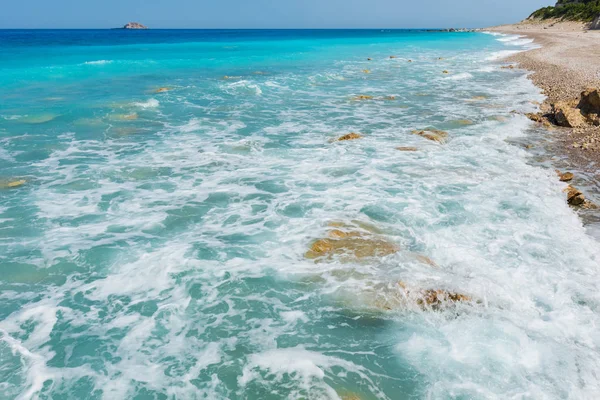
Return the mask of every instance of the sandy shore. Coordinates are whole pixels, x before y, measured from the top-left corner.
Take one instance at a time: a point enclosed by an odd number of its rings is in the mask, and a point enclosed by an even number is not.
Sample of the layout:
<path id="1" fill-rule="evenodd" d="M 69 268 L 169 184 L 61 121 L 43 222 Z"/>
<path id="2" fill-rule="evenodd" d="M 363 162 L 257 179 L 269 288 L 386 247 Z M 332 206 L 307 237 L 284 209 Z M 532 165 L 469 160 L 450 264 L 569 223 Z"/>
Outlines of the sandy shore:
<path id="1" fill-rule="evenodd" d="M 527 22 L 517 24 L 494 27 L 486 30 L 504 33 L 524 35 L 531 38 L 542 47 L 509 57 L 508 61 L 517 63 L 520 67 L 533 71 L 531 78 L 534 83 L 541 88 L 548 98 L 541 107 L 542 113 L 549 112 L 552 104 L 558 101 L 578 98 L 583 90 L 593 87 L 600 88 L 600 31 L 589 31 L 584 23 L 547 21 L 543 22 Z M 560 133 L 557 137 L 558 152 L 568 157 L 575 167 L 591 172 L 600 166 L 600 126 L 575 129 L 560 128 Z"/>

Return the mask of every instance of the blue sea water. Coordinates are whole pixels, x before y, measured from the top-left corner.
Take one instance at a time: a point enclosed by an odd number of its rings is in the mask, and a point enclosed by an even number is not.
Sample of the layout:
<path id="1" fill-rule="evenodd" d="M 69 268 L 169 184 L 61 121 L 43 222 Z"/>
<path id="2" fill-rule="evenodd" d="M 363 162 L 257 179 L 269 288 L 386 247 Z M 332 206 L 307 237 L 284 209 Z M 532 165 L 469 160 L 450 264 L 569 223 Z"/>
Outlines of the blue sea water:
<path id="1" fill-rule="evenodd" d="M 532 134 L 533 124 L 518 112 L 534 111 L 542 97 L 521 70 L 500 69 L 499 57 L 532 45 L 521 37 L 483 34 L 382 30 L 247 31 L 243 30 L 55 31 L 0 31 L 0 399 L 593 399 L 600 391 L 600 313 L 599 246 L 567 205 L 554 171 L 537 165 L 518 143 Z M 331 236 L 333 225 L 353 236 L 359 247 L 384 245 L 395 250 L 361 257 L 340 254 L 315 260 L 306 254 L 315 240 Z M 423 306 L 428 289 L 467 295 L 470 301 Z M 436 128 L 449 132 L 443 143 L 431 141 L 411 131 Z M 358 140 L 336 142 L 336 138 L 353 131 L 362 135 Z M 418 151 L 398 151 L 398 147 L 415 147 Z"/>

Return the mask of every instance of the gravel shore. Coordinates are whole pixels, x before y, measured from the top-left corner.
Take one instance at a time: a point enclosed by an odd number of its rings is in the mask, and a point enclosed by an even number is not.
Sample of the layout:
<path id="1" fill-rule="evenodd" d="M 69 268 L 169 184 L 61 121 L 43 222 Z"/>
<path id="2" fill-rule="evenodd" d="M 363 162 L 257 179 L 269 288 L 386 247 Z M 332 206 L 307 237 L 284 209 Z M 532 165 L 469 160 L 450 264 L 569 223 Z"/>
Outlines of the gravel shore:
<path id="1" fill-rule="evenodd" d="M 547 21 L 542 22 L 527 21 L 516 24 L 494 27 L 486 30 L 503 33 L 524 35 L 533 39 L 541 48 L 520 53 L 510 57 L 507 60 L 533 72 L 530 77 L 535 84 L 540 87 L 548 98 L 541 106 L 542 113 L 549 112 L 552 104 L 558 101 L 577 99 L 586 88 L 600 88 L 600 31 L 589 31 L 584 23 Z M 589 172 L 593 169 L 597 170 L 600 163 L 600 126 L 574 129 L 561 128 L 561 134 L 557 136 L 559 147 L 564 155 L 568 156 L 574 165 Z"/>

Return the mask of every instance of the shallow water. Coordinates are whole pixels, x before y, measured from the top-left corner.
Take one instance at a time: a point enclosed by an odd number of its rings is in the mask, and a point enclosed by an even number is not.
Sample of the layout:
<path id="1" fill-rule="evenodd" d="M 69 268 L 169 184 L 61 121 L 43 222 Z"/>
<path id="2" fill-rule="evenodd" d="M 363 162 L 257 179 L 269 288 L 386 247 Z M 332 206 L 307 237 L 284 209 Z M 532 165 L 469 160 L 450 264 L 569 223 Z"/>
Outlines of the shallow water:
<path id="1" fill-rule="evenodd" d="M 0 188 L 0 399 L 165 399 L 170 398 L 251 399 L 334 399 L 354 396 L 363 399 L 590 399 L 600 391 L 599 247 L 567 204 L 553 170 L 536 166 L 525 151 L 514 144 L 532 123 L 512 110 L 533 111 L 541 95 L 521 71 L 500 69 L 496 59 L 531 44 L 521 38 L 471 33 L 451 34 L 398 31 L 0 31 L 0 182 L 27 181 L 22 186 Z M 357 225 L 364 232 L 401 249 L 398 253 L 363 259 L 336 257 L 316 261 L 304 256 L 315 239 L 326 237 L 331 221 Z M 436 310 L 408 301 L 398 281 L 417 290 L 438 289 L 464 294 L 473 299 Z M 443 145 L 410 133 L 425 128 L 445 129 L 449 136 Z M 364 138 L 337 143 L 335 138 L 356 131 Z M 397 151 L 398 146 L 417 147 L 415 152 Z"/>

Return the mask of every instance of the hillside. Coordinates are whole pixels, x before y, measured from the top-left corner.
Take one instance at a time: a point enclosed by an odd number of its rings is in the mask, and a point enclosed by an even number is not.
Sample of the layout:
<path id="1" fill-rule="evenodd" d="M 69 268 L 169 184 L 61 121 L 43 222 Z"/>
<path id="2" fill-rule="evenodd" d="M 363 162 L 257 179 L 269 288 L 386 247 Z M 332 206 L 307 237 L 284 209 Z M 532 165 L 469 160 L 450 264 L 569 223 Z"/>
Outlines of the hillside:
<path id="1" fill-rule="evenodd" d="M 600 0 L 559 0 L 553 8 L 552 6 L 539 9 L 530 15 L 529 19 L 556 19 L 574 21 L 590 22 L 600 15 Z"/>

